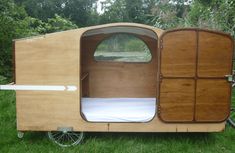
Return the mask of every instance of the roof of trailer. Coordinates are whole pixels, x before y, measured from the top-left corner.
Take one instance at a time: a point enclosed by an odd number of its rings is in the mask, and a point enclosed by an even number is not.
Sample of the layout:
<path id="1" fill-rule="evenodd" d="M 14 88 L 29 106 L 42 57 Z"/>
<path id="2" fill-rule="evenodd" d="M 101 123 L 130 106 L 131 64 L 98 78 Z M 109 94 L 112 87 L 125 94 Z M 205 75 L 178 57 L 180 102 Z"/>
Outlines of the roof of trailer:
<path id="1" fill-rule="evenodd" d="M 48 35 L 52 35 L 57 34 L 69 32 L 79 32 L 81 36 L 82 36 L 84 32 L 91 30 L 100 29 L 110 27 L 135 27 L 142 28 L 150 30 L 152 30 L 157 33 L 158 36 L 164 32 L 164 30 L 151 26 L 137 23 L 125 23 L 121 22 L 119 23 L 112 23 L 99 25 L 93 26 L 85 27 L 74 29 L 63 31 L 51 33 L 46 34 L 42 35 L 27 37 L 18 39 L 14 39 L 13 41 L 17 41 L 29 39 L 32 39 L 40 37 L 44 37 Z"/>

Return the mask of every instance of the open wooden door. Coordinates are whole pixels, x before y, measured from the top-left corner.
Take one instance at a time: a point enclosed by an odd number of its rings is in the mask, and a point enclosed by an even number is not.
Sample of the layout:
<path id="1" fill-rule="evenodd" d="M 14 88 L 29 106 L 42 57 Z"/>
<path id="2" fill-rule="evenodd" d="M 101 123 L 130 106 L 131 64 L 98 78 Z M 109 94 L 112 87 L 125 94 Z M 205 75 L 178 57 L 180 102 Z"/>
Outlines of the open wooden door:
<path id="1" fill-rule="evenodd" d="M 163 34 L 160 39 L 160 80 L 159 103 L 158 114 L 161 120 L 165 122 L 219 122 L 224 121 L 228 117 L 230 110 L 231 89 L 231 85 L 225 76 L 232 73 L 233 40 L 229 35 L 222 33 L 212 31 L 196 29 L 178 29 L 168 31 Z"/>

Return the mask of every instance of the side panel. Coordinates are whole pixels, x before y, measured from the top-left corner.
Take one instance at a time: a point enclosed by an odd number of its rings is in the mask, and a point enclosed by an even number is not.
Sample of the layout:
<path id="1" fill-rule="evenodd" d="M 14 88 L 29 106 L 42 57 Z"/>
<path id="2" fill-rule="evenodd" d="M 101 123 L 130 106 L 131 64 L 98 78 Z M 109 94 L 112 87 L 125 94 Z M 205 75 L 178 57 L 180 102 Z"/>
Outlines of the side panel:
<path id="1" fill-rule="evenodd" d="M 195 85 L 194 77 L 196 72 L 196 45 L 197 47 L 196 31 L 192 30 L 187 31 L 177 31 L 171 32 L 164 34 L 161 40 L 161 46 L 160 53 L 161 51 L 160 78 L 161 76 L 160 89 L 159 112 L 159 116 L 163 121 L 172 122 L 186 122 L 193 121 L 194 117 L 194 113 Z"/>
<path id="2" fill-rule="evenodd" d="M 223 122 L 228 116 L 230 111 L 231 85 L 226 79 L 225 75 L 231 74 L 232 66 L 233 41 L 230 36 L 223 33 L 197 29 L 179 29 L 165 32 L 161 38 L 161 69 L 160 67 L 161 74 L 159 111 L 159 117 L 166 122 Z M 183 83 L 182 80 L 186 80 Z"/>
<path id="3" fill-rule="evenodd" d="M 16 52 L 15 56 L 16 62 L 16 85 L 23 85 L 73 85 L 78 87 L 78 91 L 16 91 L 17 119 L 17 129 L 21 131 L 26 131 L 30 130 L 39 131 L 46 131 L 57 130 L 58 127 L 73 127 L 74 130 L 79 130 L 84 127 L 88 130 L 94 127 L 101 131 L 107 130 L 107 124 L 93 125 L 87 125 L 85 121 L 81 118 L 80 113 L 79 95 L 80 89 L 80 78 L 79 74 L 80 70 L 78 66 L 80 58 L 79 45 L 80 39 L 78 31 L 74 31 L 68 31 L 50 34 L 44 36 L 32 38 L 31 39 L 19 40 L 15 42 Z"/>

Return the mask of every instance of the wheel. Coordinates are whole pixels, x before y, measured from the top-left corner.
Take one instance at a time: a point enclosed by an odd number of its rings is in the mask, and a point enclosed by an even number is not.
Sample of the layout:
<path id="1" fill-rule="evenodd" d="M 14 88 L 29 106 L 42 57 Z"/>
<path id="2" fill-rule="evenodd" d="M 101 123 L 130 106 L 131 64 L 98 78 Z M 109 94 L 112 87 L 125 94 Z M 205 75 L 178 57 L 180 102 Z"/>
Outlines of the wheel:
<path id="1" fill-rule="evenodd" d="M 20 139 L 22 139 L 24 135 L 24 133 L 20 131 L 17 132 L 17 137 Z"/>
<path id="2" fill-rule="evenodd" d="M 65 131 L 50 131 L 52 132 L 48 132 L 48 136 L 50 140 L 51 140 L 55 143 L 62 147 L 67 147 L 74 146 L 80 143 L 82 140 L 84 136 L 84 133 L 82 132 Z"/>
<path id="3" fill-rule="evenodd" d="M 228 119 L 229 124 L 233 127 L 235 128 L 235 108 L 231 108 L 230 117 Z"/>

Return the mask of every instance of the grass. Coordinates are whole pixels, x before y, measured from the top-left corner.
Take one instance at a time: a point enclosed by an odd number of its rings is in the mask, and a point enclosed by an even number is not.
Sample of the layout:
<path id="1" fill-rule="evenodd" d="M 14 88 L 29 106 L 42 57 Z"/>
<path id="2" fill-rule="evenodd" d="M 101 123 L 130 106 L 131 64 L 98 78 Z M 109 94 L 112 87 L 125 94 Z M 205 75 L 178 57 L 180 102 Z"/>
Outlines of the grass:
<path id="1" fill-rule="evenodd" d="M 0 91 L 0 153 L 15 153 L 22 152 L 29 153 L 47 153 L 62 152 L 71 153 L 75 152 L 86 153 L 151 153 L 219 153 L 235 153 L 235 129 L 233 129 L 229 126 L 227 126 L 225 131 L 220 133 L 87 133 L 83 142 L 83 143 L 77 146 L 69 148 L 62 148 L 51 142 L 50 142 L 45 133 L 37 132 L 27 132 L 23 139 L 18 139 L 17 136 L 16 126 L 15 103 L 15 93 L 12 91 Z"/>

